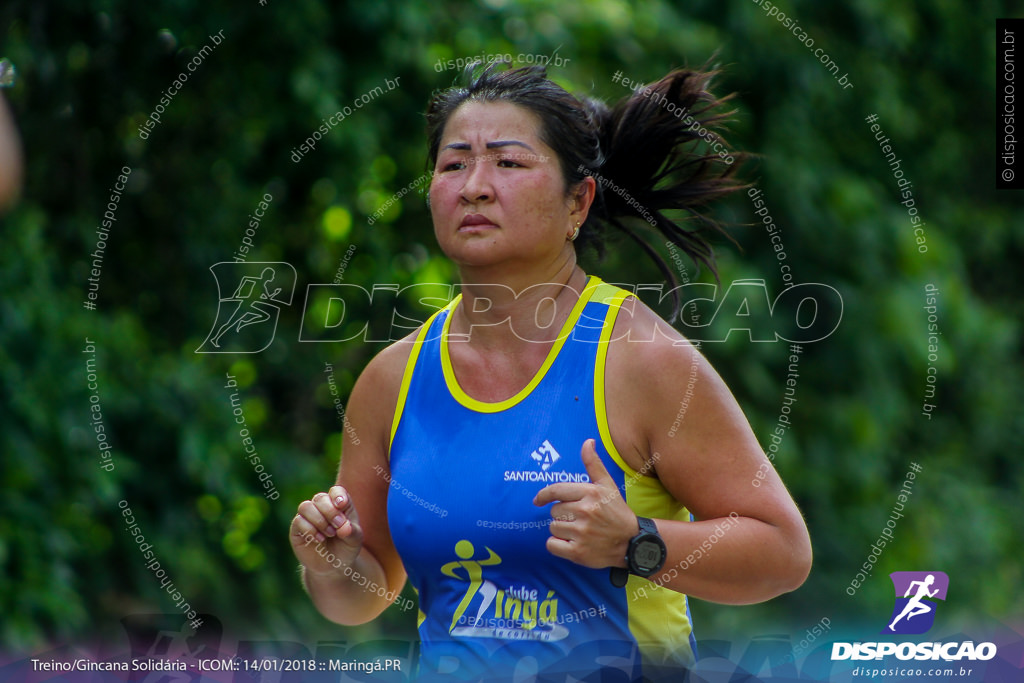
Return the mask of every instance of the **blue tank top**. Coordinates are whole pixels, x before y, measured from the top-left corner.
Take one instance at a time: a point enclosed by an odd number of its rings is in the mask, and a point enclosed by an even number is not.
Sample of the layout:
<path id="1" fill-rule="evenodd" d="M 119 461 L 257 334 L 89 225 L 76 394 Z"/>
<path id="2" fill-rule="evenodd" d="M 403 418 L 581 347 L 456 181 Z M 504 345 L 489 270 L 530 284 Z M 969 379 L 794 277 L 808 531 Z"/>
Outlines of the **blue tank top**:
<path id="1" fill-rule="evenodd" d="M 391 433 L 388 519 L 391 536 L 419 598 L 420 678 L 509 680 L 585 678 L 600 670 L 610 680 L 638 680 L 644 667 L 687 666 L 693 663 L 692 635 L 685 596 L 632 576 L 624 589 L 612 586 L 608 569 L 589 569 L 550 554 L 544 546 L 549 535 L 550 506 L 536 507 L 532 501 L 538 490 L 554 482 L 589 482 L 579 451 L 587 438 L 595 438 L 599 455 L 632 509 L 640 516 L 687 520 L 690 514 L 653 478 L 629 468 L 611 442 L 604 401 L 604 363 L 616 313 L 628 292 L 591 277 L 539 371 L 523 390 L 503 401 L 488 404 L 469 397 L 457 384 L 448 350 L 451 316 L 461 296 L 433 315 L 420 329 L 406 367 Z"/>

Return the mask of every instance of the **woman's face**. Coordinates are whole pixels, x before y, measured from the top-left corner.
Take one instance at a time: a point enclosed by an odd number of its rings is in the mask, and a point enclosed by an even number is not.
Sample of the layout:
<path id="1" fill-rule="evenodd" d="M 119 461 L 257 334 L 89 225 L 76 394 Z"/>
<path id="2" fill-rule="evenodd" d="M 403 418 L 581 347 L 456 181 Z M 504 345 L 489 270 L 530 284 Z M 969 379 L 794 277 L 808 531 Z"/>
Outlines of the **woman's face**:
<path id="1" fill-rule="evenodd" d="M 529 110 L 507 102 L 484 102 L 470 101 L 460 106 L 450 117 L 443 132 L 430 189 L 430 206 L 437 240 L 443 251 L 457 264 L 476 267 L 499 265 L 543 267 L 564 261 L 565 250 L 573 250 L 567 239 L 577 218 L 571 212 L 577 202 L 566 196 L 559 162 L 553 151 L 540 139 L 541 120 Z"/>

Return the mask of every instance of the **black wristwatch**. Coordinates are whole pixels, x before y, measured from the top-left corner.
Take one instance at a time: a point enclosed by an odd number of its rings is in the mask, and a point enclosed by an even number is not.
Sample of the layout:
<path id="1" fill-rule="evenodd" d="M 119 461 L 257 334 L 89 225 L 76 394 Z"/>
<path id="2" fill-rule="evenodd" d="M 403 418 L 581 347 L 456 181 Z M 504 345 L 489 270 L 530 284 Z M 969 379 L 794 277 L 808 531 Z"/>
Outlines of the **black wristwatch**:
<path id="1" fill-rule="evenodd" d="M 630 573 L 645 578 L 652 576 L 662 568 L 667 558 L 667 548 L 659 534 L 655 523 L 649 518 L 637 517 L 638 524 L 640 529 L 639 533 L 630 540 L 625 558 L 628 568 L 612 567 L 610 571 L 610 579 L 612 584 L 617 587 L 625 586 Z"/>

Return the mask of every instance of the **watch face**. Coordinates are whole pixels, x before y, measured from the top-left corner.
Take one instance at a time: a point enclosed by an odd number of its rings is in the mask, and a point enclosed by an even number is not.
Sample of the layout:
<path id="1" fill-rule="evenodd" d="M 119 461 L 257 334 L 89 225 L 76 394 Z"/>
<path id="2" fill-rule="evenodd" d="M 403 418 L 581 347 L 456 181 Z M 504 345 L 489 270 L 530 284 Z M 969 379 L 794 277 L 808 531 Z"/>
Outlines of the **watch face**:
<path id="1" fill-rule="evenodd" d="M 657 543 L 645 540 L 638 543 L 635 549 L 634 558 L 637 565 L 642 569 L 649 570 L 657 567 L 662 558 L 662 552 L 661 548 Z"/>

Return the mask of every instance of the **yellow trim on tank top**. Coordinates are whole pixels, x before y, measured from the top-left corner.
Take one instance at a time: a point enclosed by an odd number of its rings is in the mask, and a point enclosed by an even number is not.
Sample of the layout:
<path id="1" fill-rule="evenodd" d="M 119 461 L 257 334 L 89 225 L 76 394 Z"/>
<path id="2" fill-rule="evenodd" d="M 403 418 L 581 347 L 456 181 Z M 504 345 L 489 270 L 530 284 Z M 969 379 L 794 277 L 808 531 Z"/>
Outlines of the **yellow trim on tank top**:
<path id="1" fill-rule="evenodd" d="M 562 327 L 556 340 L 541 367 L 526 386 L 510 398 L 497 402 L 486 402 L 475 399 L 464 392 L 456 379 L 448 347 L 449 330 L 455 308 L 461 300 L 461 293 L 448 305 L 452 313 L 446 318 L 442 332 L 441 355 L 443 374 L 449 391 L 455 400 L 466 408 L 483 413 L 497 413 L 515 406 L 527 397 L 540 383 L 553 363 L 579 318 L 583 309 L 602 282 L 598 277 L 591 275 L 580 296 Z"/>
<path id="2" fill-rule="evenodd" d="M 660 664 L 673 663 L 690 667 L 695 663 L 689 640 L 692 628 L 687 612 L 687 596 L 637 576 L 630 576 L 626 587 L 629 630 L 637 640 L 644 657 Z M 625 474 L 625 501 L 632 511 L 639 516 L 657 519 L 681 521 L 689 521 L 689 511 L 667 491 L 661 481 L 649 473 L 637 472 L 626 463 L 612 441 L 608 419 L 605 389 L 605 375 L 607 355 L 616 320 L 623 302 L 632 293 L 603 283 L 601 290 L 595 293 L 592 299 L 605 301 L 610 306 L 600 338 L 595 365 L 595 410 L 601 440 L 609 455 Z"/>
<path id="3" fill-rule="evenodd" d="M 390 450 L 404 410 L 408 392 L 416 362 L 425 337 L 435 318 L 452 305 L 448 305 L 434 313 L 421 327 L 417 333 L 408 359 L 404 370 L 398 398 L 390 432 L 388 455 L 390 461 Z"/>
<path id="4" fill-rule="evenodd" d="M 638 642 L 645 658 L 661 663 L 674 663 L 692 667 L 694 658 L 689 639 L 693 628 L 687 613 L 688 596 L 637 576 L 630 576 L 626 587 L 629 630 Z M 667 491 L 659 479 L 647 474 L 626 481 L 625 500 L 631 510 L 639 516 L 662 520 L 689 521 L 689 511 Z"/>
<path id="5" fill-rule="evenodd" d="M 626 463 L 612 441 L 608 419 L 605 392 L 605 369 L 608 349 L 617 316 L 623 301 L 632 294 L 625 290 L 609 285 L 604 286 L 616 291 L 612 292 L 601 292 L 605 296 L 604 301 L 609 304 L 609 308 L 599 340 L 595 364 L 594 383 L 594 403 L 600 438 L 606 450 L 610 456 L 629 478 L 635 478 L 641 476 Z"/>

